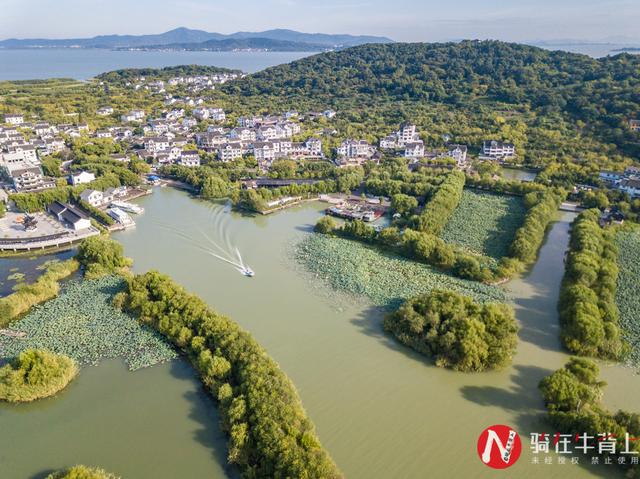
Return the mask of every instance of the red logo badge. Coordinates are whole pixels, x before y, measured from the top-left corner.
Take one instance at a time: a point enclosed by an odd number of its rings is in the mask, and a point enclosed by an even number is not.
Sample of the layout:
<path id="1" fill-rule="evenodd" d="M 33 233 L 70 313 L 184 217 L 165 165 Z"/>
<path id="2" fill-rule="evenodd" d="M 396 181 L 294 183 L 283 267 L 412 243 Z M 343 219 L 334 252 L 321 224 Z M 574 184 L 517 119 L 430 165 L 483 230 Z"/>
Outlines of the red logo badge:
<path id="1" fill-rule="evenodd" d="M 482 462 L 489 467 L 497 469 L 504 469 L 513 465 L 519 459 L 522 449 L 521 440 L 517 432 L 510 427 L 505 425 L 495 425 L 487 428 L 480 435 L 477 442 L 477 452 Z"/>

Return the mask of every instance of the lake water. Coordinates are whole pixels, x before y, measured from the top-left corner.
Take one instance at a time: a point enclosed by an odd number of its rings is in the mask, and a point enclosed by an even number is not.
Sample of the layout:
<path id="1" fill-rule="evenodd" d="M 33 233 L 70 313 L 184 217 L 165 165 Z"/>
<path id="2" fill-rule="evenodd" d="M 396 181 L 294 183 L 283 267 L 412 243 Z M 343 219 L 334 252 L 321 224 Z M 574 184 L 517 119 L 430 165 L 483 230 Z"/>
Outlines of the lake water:
<path id="1" fill-rule="evenodd" d="M 521 328 L 517 354 L 511 367 L 499 372 L 467 374 L 442 369 L 394 341 L 381 330 L 382 314 L 362 301 L 356 305 L 300 271 L 288 257 L 292 244 L 310 231 L 321 214 L 322 204 L 310 203 L 269 216 L 245 216 L 226 207 L 195 200 L 172 188 L 156 188 L 154 194 L 136 201 L 145 207 L 145 214 L 136 218 L 137 228 L 113 235 L 122 243 L 137 272 L 156 269 L 166 273 L 251 332 L 292 379 L 321 440 L 347 478 L 377 479 L 410 478 L 495 477 L 495 472 L 482 465 L 476 454 L 476 436 L 491 424 L 509 424 L 519 431 L 524 441 L 522 457 L 507 477 L 536 478 L 621 477 L 610 466 L 532 465 L 528 442 L 529 432 L 549 432 L 537 384 L 540 379 L 564 364 L 569 357 L 561 350 L 556 305 L 572 213 L 565 213 L 553 226 L 532 271 L 509 283 Z M 0 407 L 0 424 L 7 433 L 0 435 L 0 478 L 24 478 L 47 469 L 78 462 L 96 464 L 135 479 L 182 477 L 226 478 L 225 444 L 217 427 L 217 414 L 184 363 L 178 361 L 131 374 L 114 362 L 83 370 L 76 384 L 57 398 L 26 407 Z M 609 384 L 604 397 L 611 408 L 637 409 L 640 380 L 631 370 L 617 366 L 604 366 L 603 377 Z M 204 251 L 219 251 L 217 245 L 233 254 L 236 247 L 257 276 L 245 278 L 235 268 Z"/>
<path id="2" fill-rule="evenodd" d="M 26 49 L 22 50 L 0 49 L 0 80 L 14 80 L 60 78 L 69 78 L 85 80 L 102 73 L 119 69 L 151 67 L 156 68 L 179 65 L 194 64 L 238 69 L 248 73 L 259 71 L 268 67 L 293 61 L 312 54 L 308 52 L 192 52 L 116 51 L 101 49 Z"/>

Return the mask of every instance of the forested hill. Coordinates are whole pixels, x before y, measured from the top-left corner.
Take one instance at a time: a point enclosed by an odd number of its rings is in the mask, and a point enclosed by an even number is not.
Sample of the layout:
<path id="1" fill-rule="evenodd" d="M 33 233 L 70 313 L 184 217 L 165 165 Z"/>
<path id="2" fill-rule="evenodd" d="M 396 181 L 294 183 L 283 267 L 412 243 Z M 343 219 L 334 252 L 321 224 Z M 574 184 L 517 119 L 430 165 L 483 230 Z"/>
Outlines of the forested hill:
<path id="1" fill-rule="evenodd" d="M 485 106 L 499 106 L 501 110 L 511 108 L 549 117 L 557 115 L 604 142 L 614 143 L 627 155 L 640 156 L 638 137 L 627 128 L 629 118 L 640 118 L 640 56 L 625 54 L 600 59 L 564 52 L 553 52 L 530 46 L 492 41 L 466 41 L 459 43 L 431 44 L 372 44 L 354 47 L 343 51 L 324 53 L 268 69 L 250 76 L 243 81 L 225 86 L 228 93 L 239 93 L 245 96 L 272 95 L 297 101 L 310 101 L 332 105 L 338 108 L 359 105 L 379 105 L 389 101 L 439 103 L 453 109 L 464 108 L 470 111 Z"/>

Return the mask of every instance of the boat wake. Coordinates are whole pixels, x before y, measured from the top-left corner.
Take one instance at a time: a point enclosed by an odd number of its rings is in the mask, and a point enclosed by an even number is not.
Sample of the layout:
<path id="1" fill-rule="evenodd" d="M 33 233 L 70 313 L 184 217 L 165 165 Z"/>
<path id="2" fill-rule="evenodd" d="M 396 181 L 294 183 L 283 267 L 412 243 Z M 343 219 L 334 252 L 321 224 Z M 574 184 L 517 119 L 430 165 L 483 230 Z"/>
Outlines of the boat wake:
<path id="1" fill-rule="evenodd" d="M 255 276 L 255 272 L 247 265 L 244 262 L 238 248 L 233 245 L 229 233 L 229 229 L 227 223 L 228 215 L 219 214 L 219 209 L 214 206 L 210 207 L 207 225 L 213 228 L 216 237 L 224 239 L 222 245 L 214 240 L 201 226 L 197 225 L 196 228 L 208 245 L 193 238 L 174 226 L 157 220 L 153 222 L 161 228 L 179 237 L 195 248 L 208 255 L 232 266 L 239 272 L 245 276 L 250 277 Z M 229 210 L 225 207 L 224 213 Z"/>

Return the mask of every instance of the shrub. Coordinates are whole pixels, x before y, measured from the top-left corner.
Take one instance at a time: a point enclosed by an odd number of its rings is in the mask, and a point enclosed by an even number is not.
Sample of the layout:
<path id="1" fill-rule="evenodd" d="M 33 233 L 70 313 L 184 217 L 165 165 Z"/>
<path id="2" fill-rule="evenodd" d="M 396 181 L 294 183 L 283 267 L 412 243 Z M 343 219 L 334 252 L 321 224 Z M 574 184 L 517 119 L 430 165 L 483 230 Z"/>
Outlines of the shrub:
<path id="1" fill-rule="evenodd" d="M 625 436 L 627 432 L 631 438 L 640 436 L 640 415 L 623 411 L 613 414 L 602 405 L 601 400 L 606 383 L 599 381 L 599 368 L 593 361 L 582 358 L 572 358 L 563 368 L 544 378 L 539 385 L 548 413 L 548 418 L 553 427 L 565 434 L 586 434 L 593 437 L 594 445 L 603 434 L 609 434 L 615 439 L 618 453 L 625 447 Z M 629 468 L 631 461 L 618 462 L 617 458 L 624 458 L 626 455 L 605 454 L 615 464 L 627 469 L 627 477 L 634 478 L 640 477 L 635 467 Z M 639 443 L 635 441 L 628 441 L 630 454 L 637 454 L 640 450 Z"/>
<path id="2" fill-rule="evenodd" d="M 407 301 L 394 313 L 387 315 L 384 321 L 384 329 L 391 333 L 400 341 L 415 350 L 435 359 L 436 365 L 463 371 L 480 371 L 502 367 L 510 361 L 515 351 L 517 327 L 513 309 L 505 304 L 492 303 L 484 304 L 474 303 L 471 298 L 451 291 L 434 290 L 430 293 L 418 296 Z"/>
<path id="3" fill-rule="evenodd" d="M 57 355 L 45 350 L 32 349 L 23 351 L 15 360 L 0 369 L 0 400 L 12 402 L 27 402 L 51 396 L 65 388 L 78 373 L 78 365 L 70 358 L 63 355 Z"/>
<path id="4" fill-rule="evenodd" d="M 335 220 L 329 216 L 324 216 L 317 222 L 314 228 L 314 231 L 323 234 L 332 234 L 337 227 L 337 224 Z"/>
<path id="5" fill-rule="evenodd" d="M 45 479 L 119 479 L 118 477 L 107 472 L 101 469 L 93 468 L 81 465 L 77 465 L 67 470 L 51 474 Z"/>
<path id="6" fill-rule="evenodd" d="M 90 237 L 86 239 L 80 244 L 76 258 L 86 269 L 85 276 L 89 278 L 97 278 L 118 271 L 131 265 L 131 260 L 125 257 L 123 248 L 121 244 L 103 235 Z"/>
<path id="7" fill-rule="evenodd" d="M 450 173 L 426 205 L 420 215 L 413 218 L 413 226 L 420 231 L 427 232 L 437 236 L 441 234 L 461 199 L 465 182 L 465 174 L 457 170 Z"/>

